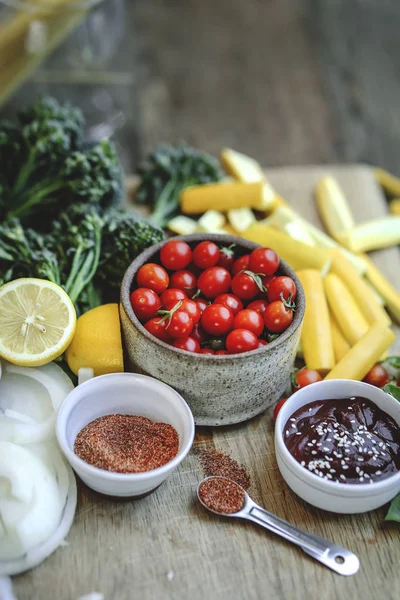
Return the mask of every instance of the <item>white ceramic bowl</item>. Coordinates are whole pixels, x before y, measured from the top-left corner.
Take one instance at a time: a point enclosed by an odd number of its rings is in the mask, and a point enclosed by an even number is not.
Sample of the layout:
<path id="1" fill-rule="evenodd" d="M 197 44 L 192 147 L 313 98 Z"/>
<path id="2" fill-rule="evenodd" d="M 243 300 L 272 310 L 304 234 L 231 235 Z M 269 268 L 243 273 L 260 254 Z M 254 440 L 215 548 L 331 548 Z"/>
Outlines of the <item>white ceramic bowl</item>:
<path id="1" fill-rule="evenodd" d="M 169 386 L 157 380 L 147 376 L 129 373 L 115 373 L 94 378 L 76 387 L 65 399 L 58 413 L 56 433 L 61 449 L 72 467 L 80 478 L 92 489 L 107 495 L 125 497 L 138 497 L 155 490 L 181 462 L 189 452 L 194 438 L 194 421 L 190 409 L 182 397 Z M 146 472 L 130 474 L 109 472 L 90 465 L 78 457 L 73 450 L 75 438 L 81 429 L 94 419 L 111 413 L 127 414 L 144 416 L 152 420 L 168 423 L 175 428 L 179 436 L 179 451 L 175 458 L 163 466 Z"/>
<path id="2" fill-rule="evenodd" d="M 354 513 L 360 513 L 375 509 L 389 502 L 400 492 L 400 472 L 393 475 L 382 481 L 369 484 L 344 484 L 328 481 L 317 476 L 300 465 L 290 453 L 283 440 L 283 430 L 286 423 L 293 413 L 302 406 L 316 400 L 347 398 L 355 396 L 364 397 L 372 401 L 382 410 L 391 416 L 400 427 L 400 403 L 383 391 L 366 383 L 349 380 L 328 380 L 312 384 L 299 390 L 290 397 L 280 410 L 275 426 L 275 449 L 278 466 L 283 477 L 291 489 L 304 500 L 315 506 L 332 512 L 349 514 Z"/>

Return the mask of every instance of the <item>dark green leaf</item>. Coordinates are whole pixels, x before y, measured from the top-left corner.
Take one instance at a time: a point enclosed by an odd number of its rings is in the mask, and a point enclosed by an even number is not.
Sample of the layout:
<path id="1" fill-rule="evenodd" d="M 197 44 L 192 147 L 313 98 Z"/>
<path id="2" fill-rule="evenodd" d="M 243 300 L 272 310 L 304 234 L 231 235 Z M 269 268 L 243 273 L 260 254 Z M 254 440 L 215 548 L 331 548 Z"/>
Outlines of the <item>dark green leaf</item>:
<path id="1" fill-rule="evenodd" d="M 390 356 L 384 361 L 386 362 L 394 368 L 396 369 L 400 369 L 400 356 Z"/>
<path id="2" fill-rule="evenodd" d="M 394 521 L 400 523 L 400 495 L 399 493 L 392 501 L 390 505 L 389 510 L 385 518 L 386 521 Z"/>
<path id="3" fill-rule="evenodd" d="M 396 400 L 400 402 L 400 387 L 396 385 L 396 383 L 395 382 L 391 382 L 384 386 L 384 391 L 393 396 Z"/>

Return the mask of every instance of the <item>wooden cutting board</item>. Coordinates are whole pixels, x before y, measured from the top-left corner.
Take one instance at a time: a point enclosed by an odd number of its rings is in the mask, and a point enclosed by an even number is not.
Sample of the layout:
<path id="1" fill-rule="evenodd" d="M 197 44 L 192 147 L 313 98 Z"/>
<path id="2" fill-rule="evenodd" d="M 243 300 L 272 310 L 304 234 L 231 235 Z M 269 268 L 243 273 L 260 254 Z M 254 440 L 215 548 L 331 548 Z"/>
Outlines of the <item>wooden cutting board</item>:
<path id="1" fill-rule="evenodd" d="M 191 453 L 175 473 L 152 495 L 137 502 L 112 500 L 94 493 L 80 483 L 77 514 L 65 546 L 60 548 L 40 566 L 24 575 L 14 578 L 14 590 L 18 600 L 74 600 L 93 591 L 103 593 L 105 600 L 229 600 L 263 600 L 270 598 L 305 600 L 330 600 L 382 598 L 397 600 L 400 593 L 399 566 L 400 562 L 399 525 L 383 521 L 387 507 L 362 515 L 338 515 L 315 509 L 298 498 L 286 485 L 279 473 L 274 456 L 272 411 L 268 410 L 262 415 L 244 424 L 216 429 L 197 428 L 195 446 L 221 449 L 246 465 L 252 476 L 251 496 L 266 508 L 310 532 L 321 535 L 356 552 L 362 562 L 359 574 L 349 578 L 340 577 L 317 563 L 293 546 L 254 525 L 211 516 L 198 506 L 194 493 L 202 475 L 195 453 Z M 356 220 L 361 221 L 387 214 L 386 202 L 368 166 L 343 166 L 278 168 L 265 171 L 273 186 L 305 217 L 320 226 L 312 198 L 314 182 L 325 173 L 336 176 L 350 201 Z M 400 254 L 397 247 L 375 253 L 372 258 L 400 291 Z M 400 355 L 400 336 L 398 328 L 394 348 Z"/>

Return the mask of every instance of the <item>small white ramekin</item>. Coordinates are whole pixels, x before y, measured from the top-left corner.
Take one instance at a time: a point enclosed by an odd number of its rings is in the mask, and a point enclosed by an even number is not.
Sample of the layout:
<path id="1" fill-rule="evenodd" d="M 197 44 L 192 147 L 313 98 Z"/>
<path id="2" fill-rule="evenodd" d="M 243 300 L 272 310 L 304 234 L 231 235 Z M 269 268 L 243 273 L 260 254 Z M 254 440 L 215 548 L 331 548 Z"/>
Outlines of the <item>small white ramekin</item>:
<path id="1" fill-rule="evenodd" d="M 380 389 L 365 383 L 351 380 L 328 380 L 309 385 L 299 390 L 291 396 L 281 408 L 275 426 L 275 449 L 278 466 L 281 473 L 286 482 L 293 491 L 304 500 L 319 508 L 334 512 L 347 514 L 364 512 L 375 509 L 389 502 L 400 492 L 400 472 L 393 475 L 382 481 L 369 484 L 346 484 L 328 481 L 319 477 L 300 465 L 290 453 L 284 442 L 283 431 L 287 421 L 295 411 L 304 405 L 317 400 L 348 398 L 356 396 L 364 397 L 372 401 L 382 410 L 391 416 L 400 427 L 400 403 Z"/>
<path id="2" fill-rule="evenodd" d="M 194 421 L 190 409 L 182 397 L 171 387 L 151 377 L 130 373 L 116 373 L 97 377 L 79 385 L 65 399 L 58 413 L 56 430 L 57 438 L 63 453 L 78 476 L 92 489 L 103 494 L 122 497 L 138 497 L 155 490 L 182 461 L 188 453 L 192 445 L 194 436 Z M 144 416 L 154 421 L 164 422 L 174 426 L 179 436 L 179 450 L 177 455 L 165 465 L 147 472 L 129 474 L 110 472 L 90 465 L 78 457 L 73 450 L 75 439 L 79 431 L 91 421 L 107 414 L 127 414 Z"/>

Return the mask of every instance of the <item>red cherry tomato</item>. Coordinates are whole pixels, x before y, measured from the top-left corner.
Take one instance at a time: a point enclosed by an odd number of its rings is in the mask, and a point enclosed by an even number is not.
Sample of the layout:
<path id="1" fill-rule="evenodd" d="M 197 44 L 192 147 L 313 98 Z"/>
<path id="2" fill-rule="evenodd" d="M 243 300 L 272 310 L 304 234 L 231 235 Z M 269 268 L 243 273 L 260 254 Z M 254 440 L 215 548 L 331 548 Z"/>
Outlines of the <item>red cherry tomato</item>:
<path id="1" fill-rule="evenodd" d="M 193 322 L 191 318 L 188 313 L 178 309 L 171 314 L 170 318 L 166 318 L 167 325 L 166 329 L 169 335 L 174 338 L 184 338 L 188 337 L 191 333 L 193 329 Z"/>
<path id="2" fill-rule="evenodd" d="M 270 285 L 274 280 L 276 277 L 276 275 L 268 275 L 263 277 L 262 278 L 262 284 L 264 288 L 268 291 Z"/>
<path id="3" fill-rule="evenodd" d="M 233 328 L 233 315 L 230 309 L 226 306 L 222 304 L 212 304 L 205 309 L 201 317 L 201 324 L 204 330 L 211 335 L 222 336 L 228 333 Z"/>
<path id="4" fill-rule="evenodd" d="M 280 411 L 285 402 L 289 399 L 288 398 L 284 398 L 280 400 L 276 405 L 273 412 L 273 420 L 276 421 L 278 414 Z"/>
<path id="5" fill-rule="evenodd" d="M 294 374 L 295 388 L 302 388 L 315 382 L 322 381 L 322 378 L 319 372 L 311 369 L 303 368 Z"/>
<path id="6" fill-rule="evenodd" d="M 197 340 L 200 344 L 208 339 L 208 336 L 199 323 L 195 324 L 191 333 L 191 337 L 192 337 Z"/>
<path id="7" fill-rule="evenodd" d="M 180 300 L 187 299 L 187 295 L 183 290 L 176 288 L 169 288 L 162 293 L 160 297 L 161 303 L 162 305 L 167 307 L 171 305 L 173 306 Z"/>
<path id="8" fill-rule="evenodd" d="M 260 291 L 252 275 L 250 275 L 247 273 L 241 272 L 233 277 L 231 285 L 233 293 L 237 296 L 242 300 L 249 300 L 254 298 L 258 293 Z"/>
<path id="9" fill-rule="evenodd" d="M 261 299 L 257 300 L 255 300 L 248 304 L 247 308 L 256 311 L 262 315 L 263 315 L 268 305 L 268 301 Z"/>
<path id="10" fill-rule="evenodd" d="M 227 293 L 225 294 L 221 294 L 215 298 L 214 303 L 217 304 L 222 304 L 228 307 L 232 311 L 233 315 L 235 315 L 244 308 L 241 300 L 236 296 L 232 294 Z"/>
<path id="11" fill-rule="evenodd" d="M 237 314 L 234 318 L 234 329 L 245 329 L 253 332 L 258 338 L 263 331 L 264 327 L 264 321 L 262 315 L 258 312 L 254 310 L 248 309 L 244 309 Z"/>
<path id="12" fill-rule="evenodd" d="M 278 256 L 275 251 L 269 248 L 257 248 L 250 254 L 249 265 L 249 270 L 258 273 L 265 275 L 273 275 L 277 270 L 279 266 L 280 261 Z"/>
<path id="13" fill-rule="evenodd" d="M 216 353 L 210 348 L 203 348 L 201 349 L 200 349 L 199 353 L 202 354 L 214 355 Z"/>
<path id="14" fill-rule="evenodd" d="M 269 304 L 264 313 L 264 321 L 267 328 L 270 332 L 275 333 L 280 333 L 287 329 L 291 323 L 293 319 L 293 311 L 285 306 L 282 301 L 276 301 L 270 304 Z"/>
<path id="15" fill-rule="evenodd" d="M 214 266 L 217 264 L 220 257 L 220 250 L 218 246 L 214 243 L 209 241 L 203 241 L 196 246 L 193 251 L 193 264 L 202 269 L 206 269 Z"/>
<path id="16" fill-rule="evenodd" d="M 161 262 L 166 269 L 173 270 L 185 269 L 192 259 L 192 252 L 188 244 L 182 240 L 174 240 L 174 239 L 165 243 L 160 252 L 160 258 Z"/>
<path id="17" fill-rule="evenodd" d="M 185 311 L 191 318 L 194 324 L 196 324 L 200 321 L 201 313 L 200 309 L 198 305 L 195 301 L 189 299 L 185 299 L 180 306 L 179 310 Z"/>
<path id="18" fill-rule="evenodd" d="M 291 296 L 291 301 L 295 300 L 297 293 L 296 286 L 294 282 L 290 277 L 284 276 L 280 276 L 274 278 L 270 283 L 268 289 L 268 299 L 270 303 L 275 301 L 284 299 L 288 301 Z"/>
<path id="19" fill-rule="evenodd" d="M 209 304 L 210 303 L 201 298 L 197 298 L 195 301 L 199 308 L 201 312 L 202 313 Z"/>
<path id="20" fill-rule="evenodd" d="M 227 270 L 221 267 L 214 266 L 202 272 L 198 279 L 198 287 L 206 298 L 214 298 L 223 293 L 228 292 L 231 284 L 231 276 Z"/>
<path id="21" fill-rule="evenodd" d="M 250 331 L 243 329 L 235 329 L 229 333 L 226 339 L 226 347 L 229 353 L 229 354 L 233 354 L 242 353 L 256 349 L 258 344 L 258 340 L 256 336 Z"/>
<path id="22" fill-rule="evenodd" d="M 153 263 L 148 263 L 139 268 L 137 275 L 137 281 L 138 287 L 143 287 L 151 289 L 158 294 L 161 294 L 168 287 L 169 281 L 169 277 L 167 273 L 163 267 L 157 264 Z"/>
<path id="23" fill-rule="evenodd" d="M 167 322 L 163 321 L 161 317 L 155 317 L 146 322 L 144 326 L 146 330 L 158 339 L 168 343 L 172 340 L 167 330 Z"/>
<path id="24" fill-rule="evenodd" d="M 131 293 L 130 300 L 132 308 L 135 314 L 140 321 L 144 322 L 155 316 L 161 305 L 160 297 L 152 290 L 148 288 L 138 288 Z"/>
<path id="25" fill-rule="evenodd" d="M 183 290 L 190 298 L 197 290 L 197 281 L 195 275 L 191 272 L 187 270 L 180 270 L 175 272 L 171 274 L 170 282 L 171 288 L 177 288 Z"/>
<path id="26" fill-rule="evenodd" d="M 177 348 L 191 352 L 200 352 L 200 346 L 197 340 L 196 340 L 192 337 L 189 337 L 185 338 L 181 338 L 177 339 L 172 343 L 173 347 Z"/>
<path id="27" fill-rule="evenodd" d="M 391 379 L 388 374 L 386 370 L 379 364 L 375 364 L 370 370 L 367 374 L 363 380 L 365 382 L 376 387 L 381 388 L 385 386 Z"/>
<path id="28" fill-rule="evenodd" d="M 260 348 L 267 345 L 267 344 L 266 340 L 260 339 L 258 341 L 257 348 Z"/>
<path id="29" fill-rule="evenodd" d="M 233 251 L 234 243 L 233 245 L 228 247 L 224 247 L 220 249 L 220 255 L 217 265 L 223 267 L 229 271 L 231 271 L 234 261 L 235 261 L 234 250 Z"/>
<path id="30" fill-rule="evenodd" d="M 240 257 L 234 261 L 232 268 L 232 274 L 233 276 L 242 271 L 247 269 L 249 265 L 250 256 L 251 255 L 247 254 Z"/>
<path id="31" fill-rule="evenodd" d="M 226 350 L 219 350 L 214 353 L 217 355 L 227 355 L 230 353 Z"/>

